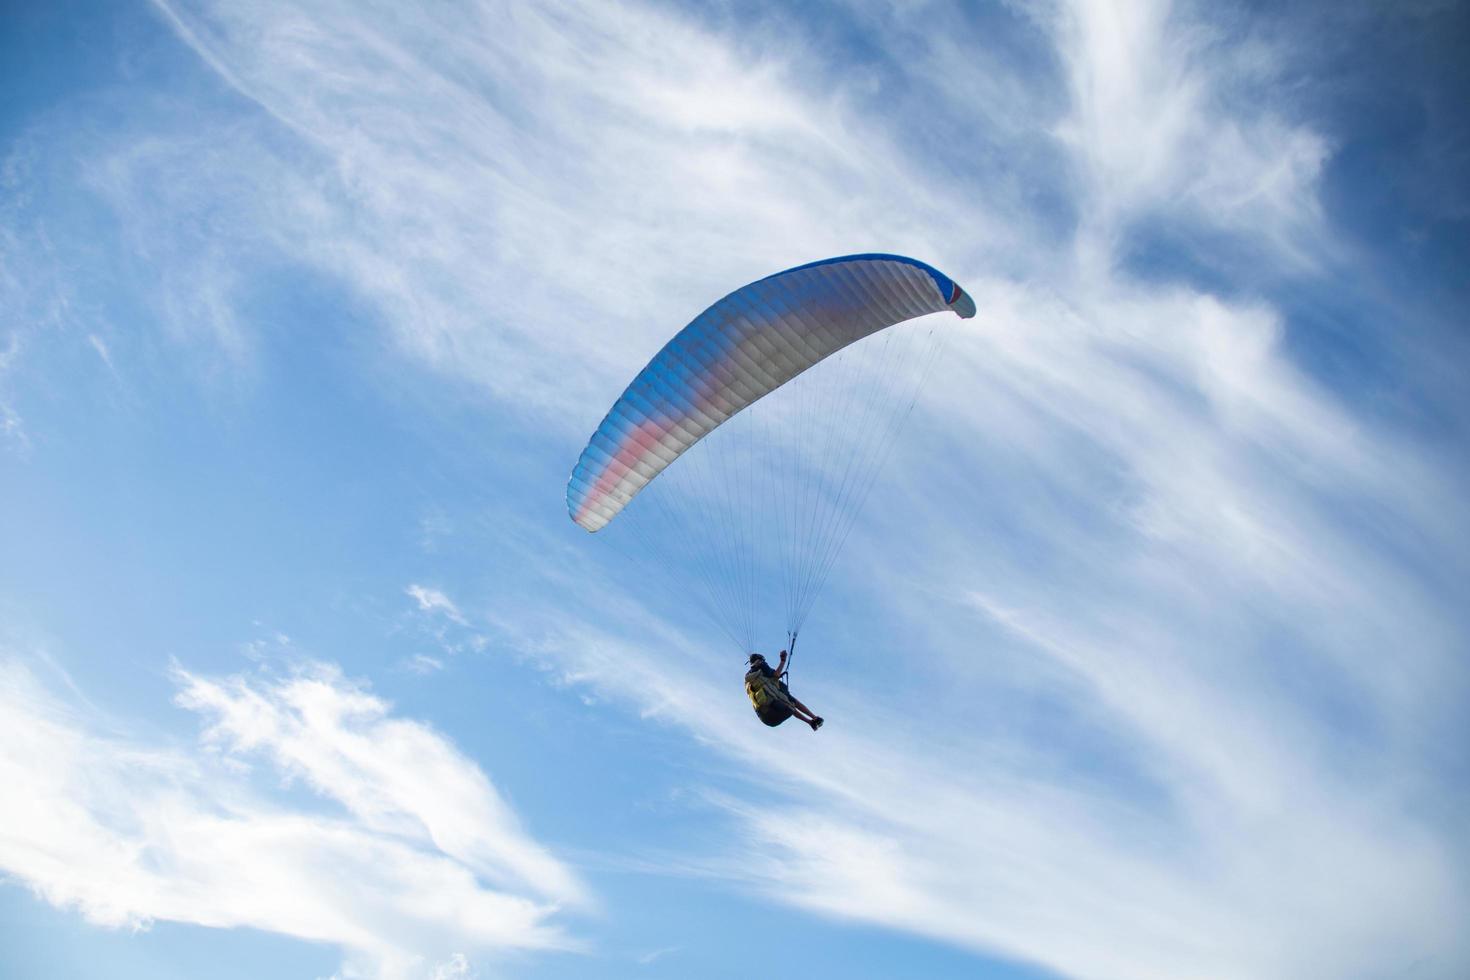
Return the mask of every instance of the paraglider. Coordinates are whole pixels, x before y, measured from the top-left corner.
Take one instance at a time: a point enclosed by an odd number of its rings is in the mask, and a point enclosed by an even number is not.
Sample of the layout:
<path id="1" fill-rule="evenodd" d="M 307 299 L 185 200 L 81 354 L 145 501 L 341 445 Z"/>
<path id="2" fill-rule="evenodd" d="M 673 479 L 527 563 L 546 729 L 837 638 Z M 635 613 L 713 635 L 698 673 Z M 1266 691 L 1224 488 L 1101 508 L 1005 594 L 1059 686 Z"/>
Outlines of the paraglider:
<path id="1" fill-rule="evenodd" d="M 809 263 L 757 280 L 721 298 L 673 336 L 628 385 L 591 437 L 569 477 L 565 500 L 572 520 L 591 533 L 625 522 L 640 538 L 640 553 L 663 566 L 675 588 L 694 596 L 744 654 L 771 610 L 782 604 L 789 649 L 815 602 L 934 362 L 943 334 L 932 326 L 902 335 L 892 327 L 928 314 L 950 311 L 965 319 L 975 316 L 975 303 L 956 282 L 926 263 L 899 255 L 861 253 Z M 789 666 L 785 652 L 771 685 L 757 684 L 757 694 L 786 709 L 780 679 Z M 676 481 L 665 496 L 649 492 L 651 482 Z"/>
<path id="2" fill-rule="evenodd" d="M 752 653 L 747 661 L 748 667 L 745 677 L 745 689 L 759 719 L 769 727 L 777 727 L 793 715 L 810 726 L 814 732 L 820 729 L 824 721 L 792 695 L 784 676 L 788 660 L 788 651 L 781 650 L 777 668 L 771 668 L 762 654 Z"/>

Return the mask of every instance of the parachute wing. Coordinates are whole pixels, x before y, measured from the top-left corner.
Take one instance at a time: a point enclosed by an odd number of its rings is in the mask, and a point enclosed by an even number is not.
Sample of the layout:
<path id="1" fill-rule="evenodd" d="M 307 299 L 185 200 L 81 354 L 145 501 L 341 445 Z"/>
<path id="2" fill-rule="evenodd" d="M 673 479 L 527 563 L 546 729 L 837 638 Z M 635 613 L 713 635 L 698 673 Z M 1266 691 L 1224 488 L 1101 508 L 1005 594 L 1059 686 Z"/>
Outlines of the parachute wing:
<path id="1" fill-rule="evenodd" d="M 953 280 L 921 261 L 897 255 L 863 254 L 828 259 L 793 268 L 744 286 L 715 303 L 671 339 L 632 381 L 593 435 L 572 472 L 566 493 L 571 518 L 590 533 L 602 529 L 655 477 L 703 437 L 754 402 L 846 346 L 887 327 L 926 314 L 953 309 L 962 319 L 975 316 L 975 303 Z"/>

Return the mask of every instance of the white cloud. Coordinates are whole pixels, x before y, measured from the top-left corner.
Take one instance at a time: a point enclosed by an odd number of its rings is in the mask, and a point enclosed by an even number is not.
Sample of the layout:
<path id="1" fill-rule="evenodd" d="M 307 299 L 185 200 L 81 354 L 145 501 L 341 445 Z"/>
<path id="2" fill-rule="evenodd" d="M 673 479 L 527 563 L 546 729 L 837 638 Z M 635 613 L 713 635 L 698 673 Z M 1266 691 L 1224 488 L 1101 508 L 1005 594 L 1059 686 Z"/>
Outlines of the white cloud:
<path id="1" fill-rule="evenodd" d="M 425 675 L 442 670 L 450 659 L 466 652 L 482 652 L 488 643 L 487 638 L 470 627 L 469 621 L 459 606 L 441 590 L 417 584 L 410 584 L 403 592 L 413 600 L 415 611 L 409 618 L 407 627 L 437 648 L 437 656 L 419 652 L 406 659 L 402 665 L 413 674 Z"/>
<path id="2" fill-rule="evenodd" d="M 452 622 L 461 626 L 466 625 L 466 620 L 456 604 L 440 590 L 412 583 L 405 589 L 405 593 L 415 600 L 420 611 L 441 614 Z"/>
<path id="3" fill-rule="evenodd" d="M 405 662 L 405 668 L 414 674 L 425 675 L 435 673 L 443 669 L 444 665 L 443 660 L 420 653 L 414 655 Z"/>
<path id="4" fill-rule="evenodd" d="M 1316 182 L 1329 151 L 1326 140 L 1308 127 L 1290 122 L 1261 92 L 1292 56 L 1287 50 L 1272 50 L 1249 38 L 1229 35 L 1225 17 L 1208 21 L 1188 7 L 1163 0 L 1118 3 L 1111 0 L 1072 0 L 1058 5 L 1050 27 L 1068 79 L 1072 110 L 1056 129 L 1081 177 L 1084 220 L 1078 246 L 1110 253 L 1132 220 L 1165 214 L 1178 230 L 1194 221 L 1236 233 L 1279 258 L 1307 262 L 1317 258 L 1307 246 L 1321 247 Z"/>
<path id="5" fill-rule="evenodd" d="M 687 731 L 757 782 L 748 799 L 714 798 L 746 828 L 738 847 L 702 862 L 703 870 L 825 915 L 880 924 L 1080 977 L 1321 977 L 1377 975 L 1412 949 L 1440 974 L 1470 957 L 1457 925 L 1470 901 L 1454 871 L 1456 846 L 1433 820 L 1416 820 L 1404 807 L 1402 773 L 1374 765 L 1369 772 L 1343 772 L 1310 739 L 1332 731 L 1293 709 L 1249 691 L 1213 688 L 1185 662 L 1157 651 L 1122 651 L 1012 615 L 1007 628 L 1023 633 L 1030 648 L 1086 676 L 1069 694 L 1068 728 L 1089 727 L 1088 746 L 1069 745 L 1061 733 L 1033 742 L 1003 723 L 991 732 L 973 716 L 995 697 L 994 683 L 948 674 L 951 700 L 935 697 L 906 716 L 901 705 L 875 703 L 829 682 L 818 691 L 797 691 L 830 718 L 822 733 L 763 729 L 739 699 L 738 668 L 698 656 L 688 640 L 665 642 L 656 623 L 643 623 L 633 643 L 549 615 L 525 621 L 502 622 L 512 643 L 532 651 L 561 676 Z M 1042 691 L 1030 685 L 1012 694 L 1034 705 Z M 676 871 L 689 868 L 690 856 L 668 858 Z M 666 645 L 682 651 L 674 662 L 658 655 Z M 1395 895 L 1391 910 L 1374 896 Z"/>
<path id="6" fill-rule="evenodd" d="M 254 675 L 211 680 L 180 671 L 178 702 L 208 718 L 204 753 L 105 735 L 42 689 L 18 661 L 7 660 L 0 669 L 0 775 L 8 788 L 0 817 L 0 868 L 54 904 L 77 908 L 90 922 L 118 928 L 165 920 L 224 928 L 245 926 L 340 946 L 354 976 L 420 976 L 458 950 L 565 949 L 574 944 L 552 919 L 560 906 L 586 902 L 586 892 L 569 871 L 526 835 L 481 771 L 432 728 L 390 715 L 388 705 L 324 665 L 283 680 Z M 307 808 L 275 800 L 241 772 L 261 760 L 343 808 Z"/>
<path id="7" fill-rule="evenodd" d="M 580 4 L 557 9 L 488 3 L 461 8 L 455 15 L 347 3 L 239 5 L 159 2 L 164 18 L 221 77 L 264 111 L 254 116 L 170 124 L 167 104 L 137 113 L 148 138 L 89 148 L 85 182 L 119 214 L 130 244 L 167 273 L 155 301 L 176 336 L 211 341 L 234 363 L 248 363 L 254 348 L 249 325 L 233 312 L 251 296 L 250 270 L 283 256 L 342 282 L 378 312 L 399 351 L 450 375 L 468 378 L 526 410 L 552 410 L 556 423 L 581 429 L 590 394 L 617 384 L 672 322 L 687 317 L 734 282 L 844 249 L 878 248 L 938 257 L 934 235 L 954 219 L 955 179 L 915 172 L 910 151 L 885 137 L 824 84 L 808 84 L 799 50 L 774 32 L 765 46 L 733 46 L 676 15 L 650 7 Z M 1016 247 L 1016 216 L 991 216 L 983 196 L 964 202 L 966 253 L 994 242 Z"/>
<path id="8" fill-rule="evenodd" d="M 636 961 L 641 965 L 649 965 L 673 953 L 680 951 L 683 948 L 679 946 L 667 946 L 651 950 L 641 954 L 636 957 Z"/>
<path id="9" fill-rule="evenodd" d="M 473 975 L 468 959 L 462 954 L 456 954 L 448 960 L 435 966 L 431 980 L 465 980 Z"/>
<path id="10" fill-rule="evenodd" d="M 101 336 L 94 333 L 87 336 L 87 340 L 107 368 L 110 373 L 116 376 L 116 369 L 109 346 Z"/>

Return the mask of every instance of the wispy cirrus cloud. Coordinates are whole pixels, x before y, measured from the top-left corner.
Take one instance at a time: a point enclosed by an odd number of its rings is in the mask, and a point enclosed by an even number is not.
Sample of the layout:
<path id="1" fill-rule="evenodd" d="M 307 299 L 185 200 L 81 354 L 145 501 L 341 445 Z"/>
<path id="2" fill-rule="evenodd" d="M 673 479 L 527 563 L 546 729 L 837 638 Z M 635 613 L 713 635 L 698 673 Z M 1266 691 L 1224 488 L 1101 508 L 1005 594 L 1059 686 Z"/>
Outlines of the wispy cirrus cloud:
<path id="1" fill-rule="evenodd" d="M 231 97 L 214 106 L 206 126 L 167 100 L 128 102 L 127 124 L 148 135 L 118 147 L 111 132 L 84 131 L 76 181 L 106 203 L 160 288 L 144 297 L 174 338 L 218 347 L 223 363 L 249 364 L 256 332 L 240 313 L 260 289 L 252 274 L 286 262 L 344 284 L 385 327 L 399 355 L 486 388 L 525 411 L 548 412 L 559 425 L 582 425 L 580 406 L 636 364 L 669 322 L 704 304 L 730 282 L 851 247 L 952 254 L 938 230 L 954 222 L 957 182 L 877 130 L 864 112 L 807 74 L 799 44 L 772 28 L 768 45 L 738 47 L 676 12 L 651 7 L 471 5 L 447 14 L 348 4 L 240 6 L 159 2 L 159 14 L 252 110 Z M 993 213 L 985 195 L 964 202 L 964 252 L 1018 249 L 1024 215 Z"/>
<path id="2" fill-rule="evenodd" d="M 484 635 L 473 627 L 470 621 L 456 603 L 440 589 L 415 583 L 404 588 L 404 594 L 414 601 L 414 609 L 404 627 L 433 646 L 435 654 L 415 653 L 402 662 L 401 667 L 414 675 L 426 676 L 441 671 L 451 659 L 464 653 L 484 651 L 488 641 Z"/>
<path id="3" fill-rule="evenodd" d="M 1403 746 L 1359 773 L 1344 768 L 1331 750 L 1335 724 L 1247 684 L 1216 688 L 1189 663 L 1159 652 L 1117 646 L 1121 639 L 1066 632 L 1061 624 L 978 604 L 978 608 L 1052 665 L 1032 663 L 1000 712 L 1040 711 L 1048 699 L 1072 713 L 1046 739 L 1033 737 L 1035 720 L 975 718 L 997 700 L 996 679 L 945 672 L 951 691 L 913 705 L 872 701 L 858 682 L 798 691 L 830 718 L 821 734 L 783 730 L 776 744 L 734 697 L 736 668 L 698 655 L 689 637 L 667 638 L 682 655 L 670 662 L 656 621 L 632 623 L 629 638 L 521 609 L 500 623 L 508 641 L 532 654 L 561 679 L 687 732 L 756 782 L 747 795 L 708 797 L 742 828 L 742 841 L 729 853 L 655 855 L 674 873 L 693 869 L 822 915 L 882 925 L 1080 977 L 1275 977 L 1369 975 L 1397 964 L 1406 948 L 1435 971 L 1451 970 L 1469 954 L 1456 924 L 1470 897 L 1454 870 L 1460 858 L 1443 822 L 1411 816 L 1403 793 L 1422 791 L 1422 758 L 1416 746 Z M 954 636 L 947 654 L 977 654 L 973 644 Z M 1395 894 L 1392 910 L 1364 896 Z"/>
<path id="4" fill-rule="evenodd" d="M 1083 221 L 1077 244 L 1101 258 L 1119 248 L 1131 222 L 1163 217 L 1179 232 L 1194 224 L 1231 233 L 1263 252 L 1269 261 L 1290 260 L 1299 266 L 1316 261 L 1323 245 L 1316 185 L 1330 148 L 1323 135 L 1289 115 L 1290 102 L 1265 96 L 1293 58 L 1290 50 L 1248 33 L 1247 24 L 1164 0 L 1119 4 L 1099 0 L 1058 3 L 1047 20 L 1066 79 L 1071 105 L 1054 129 L 1081 180 L 1079 199 Z"/>
<path id="5" fill-rule="evenodd" d="M 426 613 L 442 615 L 451 622 L 462 626 L 466 624 L 466 620 L 455 603 L 441 590 L 417 584 L 411 584 L 405 589 L 405 593 L 413 598 L 419 610 Z"/>
<path id="6" fill-rule="evenodd" d="M 200 749 L 149 743 L 104 731 L 44 689 L 18 659 L 8 658 L 0 668 L 0 769 L 10 791 L 0 814 L 0 869 L 54 904 L 75 908 L 97 925 L 138 928 L 158 919 L 224 928 L 245 926 L 339 946 L 354 976 L 421 977 L 435 965 L 511 949 L 568 949 L 576 945 L 556 921 L 559 909 L 586 904 L 589 895 L 573 873 L 526 833 L 481 770 L 428 725 L 392 716 L 389 704 L 320 663 L 287 677 L 245 676 L 210 679 L 179 670 L 177 702 L 207 720 Z M 275 797 L 265 780 L 251 778 L 257 769 L 280 780 L 299 780 L 333 806 L 305 807 Z"/>
<path id="7" fill-rule="evenodd" d="M 436 673 L 444 668 L 443 660 L 424 654 L 415 654 L 404 663 L 404 668 L 413 674 L 426 675 Z"/>

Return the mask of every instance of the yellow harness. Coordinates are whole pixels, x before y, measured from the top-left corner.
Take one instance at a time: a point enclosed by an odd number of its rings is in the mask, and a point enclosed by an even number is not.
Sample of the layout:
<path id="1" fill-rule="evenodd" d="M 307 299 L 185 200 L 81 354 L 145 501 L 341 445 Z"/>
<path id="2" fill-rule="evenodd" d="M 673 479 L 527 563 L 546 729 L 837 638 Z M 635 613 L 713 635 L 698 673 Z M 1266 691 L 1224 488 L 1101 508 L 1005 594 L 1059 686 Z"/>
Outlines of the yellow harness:
<path id="1" fill-rule="evenodd" d="M 761 710 L 774 703 L 780 702 L 785 700 L 775 679 L 768 677 L 759 670 L 752 669 L 745 676 L 745 688 L 747 695 L 756 709 Z"/>
<path id="2" fill-rule="evenodd" d="M 766 685 L 770 682 L 766 675 L 757 670 L 747 670 L 745 674 L 745 696 L 750 699 L 751 704 L 756 705 L 757 711 L 774 701 L 776 697 Z"/>

